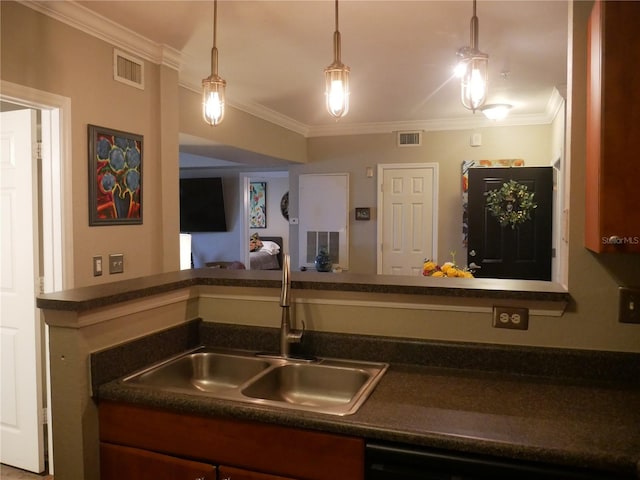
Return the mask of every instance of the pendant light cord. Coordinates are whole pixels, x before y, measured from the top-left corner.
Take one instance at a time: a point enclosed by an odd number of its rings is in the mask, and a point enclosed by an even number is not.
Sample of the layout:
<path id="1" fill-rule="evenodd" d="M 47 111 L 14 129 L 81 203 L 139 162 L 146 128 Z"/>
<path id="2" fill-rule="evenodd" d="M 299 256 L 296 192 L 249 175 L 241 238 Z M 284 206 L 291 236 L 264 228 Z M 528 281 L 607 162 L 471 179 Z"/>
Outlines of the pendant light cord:
<path id="1" fill-rule="evenodd" d="M 470 38 L 471 48 L 477 50 L 478 48 L 479 29 L 479 25 L 478 18 L 476 14 L 476 0 L 473 0 L 473 15 L 471 20 L 470 31 L 471 40 Z"/>
<path id="2" fill-rule="evenodd" d="M 335 21 L 334 44 L 334 64 L 341 64 L 341 36 L 339 30 L 339 17 L 338 0 L 335 0 Z"/>
<path id="3" fill-rule="evenodd" d="M 212 76 L 217 76 L 218 72 L 218 54 L 216 45 L 217 31 L 217 0 L 214 0 L 213 25 L 213 44 L 211 52 L 211 72 Z"/>
<path id="4" fill-rule="evenodd" d="M 214 0 L 214 4 L 213 23 L 213 46 L 215 49 L 216 45 L 216 40 L 217 34 L 216 36 L 217 16 L 217 0 Z M 474 13 L 475 11 L 475 2 L 474 4 Z"/>

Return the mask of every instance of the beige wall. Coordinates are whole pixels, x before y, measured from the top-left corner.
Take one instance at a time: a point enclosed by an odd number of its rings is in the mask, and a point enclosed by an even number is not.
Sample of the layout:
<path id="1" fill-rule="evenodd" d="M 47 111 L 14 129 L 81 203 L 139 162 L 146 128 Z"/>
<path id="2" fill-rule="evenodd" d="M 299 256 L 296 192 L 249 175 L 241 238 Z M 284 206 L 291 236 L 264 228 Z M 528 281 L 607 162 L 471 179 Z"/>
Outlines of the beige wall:
<path id="1" fill-rule="evenodd" d="M 65 97 L 71 99 L 71 170 L 65 173 L 71 191 L 66 192 L 72 224 L 72 277 L 66 283 L 78 287 L 144 276 L 179 269 L 179 218 L 178 185 L 179 168 L 178 135 L 180 131 L 263 154 L 299 162 L 306 161 L 306 142 L 303 136 L 234 109 L 229 109 L 225 123 L 215 130 L 201 122 L 199 95 L 179 87 L 177 70 L 145 61 L 145 91 L 113 81 L 112 64 L 113 47 L 100 39 L 77 30 L 16 2 L 1 1 L 1 79 L 5 81 Z M 140 134 L 144 136 L 143 181 L 143 225 L 88 227 L 88 124 Z M 105 267 L 109 253 L 124 253 L 125 274 L 93 276 L 92 256 L 102 255 Z"/>
<path id="2" fill-rule="evenodd" d="M 112 71 L 112 47 L 96 38 L 85 34 L 13 2 L 2 2 L 2 80 L 71 98 L 71 171 L 66 173 L 72 201 L 74 285 L 79 286 L 150 274 L 178 268 L 178 256 L 165 256 L 165 251 L 178 250 L 178 221 L 174 209 L 168 209 L 166 219 L 163 210 L 166 201 L 177 195 L 177 186 L 170 189 L 172 183 L 166 181 L 177 161 L 177 123 L 161 121 L 161 113 L 169 118 L 177 116 L 177 102 L 167 95 L 167 83 L 177 84 L 177 72 L 145 62 L 145 91 L 114 82 Z M 131 226 L 88 227 L 88 124 L 136 133 L 144 136 L 143 181 L 143 225 Z M 110 253 L 123 253 L 125 257 L 125 273 L 116 277 L 106 274 L 101 277 L 92 277 L 92 256 L 101 254 L 105 260 Z M 165 142 L 163 138 L 174 139 Z"/>
<path id="3" fill-rule="evenodd" d="M 401 163 L 437 163 L 439 167 L 438 261 L 443 262 L 450 260 L 449 251 L 456 251 L 456 261 L 466 265 L 466 251 L 463 247 L 461 225 L 462 219 L 461 164 L 463 160 L 523 158 L 528 166 L 547 166 L 552 164 L 551 148 L 552 126 L 548 125 L 488 127 L 470 130 L 434 131 L 424 132 L 422 145 L 417 147 L 397 147 L 395 133 L 309 138 L 309 163 L 290 167 L 290 190 L 291 216 L 297 216 L 298 175 L 310 173 L 350 172 L 350 271 L 357 273 L 376 274 L 377 202 L 377 189 L 376 166 L 380 164 Z M 292 265 L 297 267 L 298 251 L 298 230 L 293 225 L 290 230 Z M 372 222 L 355 221 L 355 207 L 371 207 Z M 470 136 L 475 133 L 480 133 L 482 137 L 482 147 L 470 147 Z M 366 167 L 373 167 L 374 177 L 366 178 Z M 318 202 L 322 201 L 322 193 L 318 192 Z"/>
<path id="4" fill-rule="evenodd" d="M 307 147 L 305 137 L 301 135 L 274 124 L 268 123 L 242 111 L 231 108 L 225 114 L 225 121 L 215 128 L 208 125 L 202 120 L 201 105 L 201 94 L 181 87 L 180 92 L 180 132 L 212 141 L 217 143 L 290 161 L 296 163 L 304 163 L 307 159 Z"/>

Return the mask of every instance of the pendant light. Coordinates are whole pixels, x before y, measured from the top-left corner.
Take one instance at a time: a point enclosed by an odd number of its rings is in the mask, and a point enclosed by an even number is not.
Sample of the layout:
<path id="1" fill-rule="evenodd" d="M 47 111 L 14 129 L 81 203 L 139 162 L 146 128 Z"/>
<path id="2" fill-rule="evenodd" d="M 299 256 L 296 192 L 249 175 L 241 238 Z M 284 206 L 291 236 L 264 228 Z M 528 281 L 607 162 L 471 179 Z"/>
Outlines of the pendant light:
<path id="1" fill-rule="evenodd" d="M 486 101 L 487 92 L 488 70 L 488 60 L 489 56 L 478 49 L 478 41 L 479 33 L 478 18 L 476 15 L 476 0 L 473 0 L 473 14 L 470 24 L 470 46 L 460 48 L 456 55 L 460 57 L 459 70 L 461 77 L 461 99 L 464 107 L 473 111 L 480 108 Z"/>
<path id="2" fill-rule="evenodd" d="M 335 31 L 333 36 L 334 52 L 334 62 L 325 69 L 325 82 L 326 86 L 325 90 L 326 108 L 331 115 L 337 118 L 343 117 L 348 113 L 349 107 L 349 98 L 350 94 L 349 87 L 349 78 L 350 68 L 341 62 L 341 39 L 339 30 L 338 15 L 338 0 L 335 0 Z"/>
<path id="3" fill-rule="evenodd" d="M 203 115 L 205 122 L 212 126 L 218 125 L 224 120 L 226 98 L 225 93 L 226 81 L 218 75 L 218 51 L 216 46 L 217 0 L 214 0 L 213 33 L 213 45 L 211 51 L 211 75 L 202 80 L 203 92 Z"/>

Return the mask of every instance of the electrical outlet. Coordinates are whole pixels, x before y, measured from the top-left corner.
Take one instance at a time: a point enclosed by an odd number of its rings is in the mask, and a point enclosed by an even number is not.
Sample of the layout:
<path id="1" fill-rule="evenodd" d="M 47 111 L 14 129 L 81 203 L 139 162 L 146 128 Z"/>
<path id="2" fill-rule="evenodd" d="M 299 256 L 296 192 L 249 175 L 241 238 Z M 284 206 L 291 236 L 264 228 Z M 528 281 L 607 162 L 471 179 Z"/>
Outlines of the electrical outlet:
<path id="1" fill-rule="evenodd" d="M 640 323 L 640 288 L 619 287 L 619 293 L 619 322 L 624 323 Z"/>
<path id="2" fill-rule="evenodd" d="M 93 275 L 96 276 L 101 276 L 103 272 L 102 261 L 102 256 L 94 256 L 93 259 Z"/>
<path id="3" fill-rule="evenodd" d="M 124 273 L 124 254 L 109 254 L 109 274 Z"/>
<path id="4" fill-rule="evenodd" d="M 493 306 L 493 327 L 498 328 L 503 328 L 524 330 L 528 330 L 528 322 L 529 312 L 528 308 L 501 306 Z"/>

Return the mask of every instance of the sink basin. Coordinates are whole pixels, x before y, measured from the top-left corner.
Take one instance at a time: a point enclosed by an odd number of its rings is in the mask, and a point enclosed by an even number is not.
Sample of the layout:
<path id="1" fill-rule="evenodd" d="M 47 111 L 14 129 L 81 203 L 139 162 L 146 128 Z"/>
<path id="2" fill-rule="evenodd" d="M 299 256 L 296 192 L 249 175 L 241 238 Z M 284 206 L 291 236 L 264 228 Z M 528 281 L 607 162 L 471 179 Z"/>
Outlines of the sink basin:
<path id="1" fill-rule="evenodd" d="M 209 351 L 199 351 L 185 355 L 146 370 L 125 380 L 126 382 L 162 388 L 169 390 L 199 390 L 205 392 L 213 392 L 232 389 L 238 387 L 264 370 L 270 367 L 270 363 L 261 359 L 249 356 L 233 355 Z"/>
<path id="2" fill-rule="evenodd" d="M 249 397 L 315 409 L 327 409 L 347 405 L 354 399 L 367 383 L 371 376 L 364 370 L 357 368 L 348 368 L 303 364 L 288 364 L 269 371 L 246 387 L 241 393 Z"/>
<path id="3" fill-rule="evenodd" d="M 124 378 L 123 382 L 137 387 L 207 396 L 220 399 L 337 415 L 347 415 L 355 413 L 369 396 L 389 366 L 383 363 L 319 358 L 311 362 L 276 356 L 260 356 L 251 352 L 224 352 L 202 347 L 196 350 L 178 356 Z"/>

